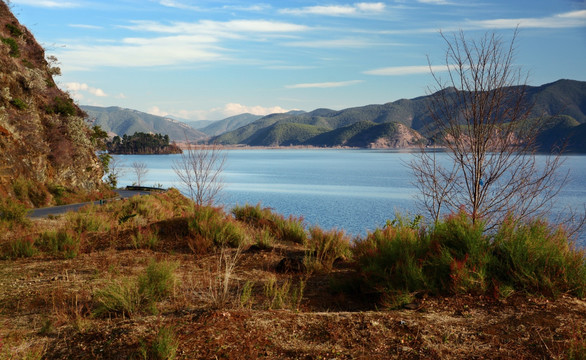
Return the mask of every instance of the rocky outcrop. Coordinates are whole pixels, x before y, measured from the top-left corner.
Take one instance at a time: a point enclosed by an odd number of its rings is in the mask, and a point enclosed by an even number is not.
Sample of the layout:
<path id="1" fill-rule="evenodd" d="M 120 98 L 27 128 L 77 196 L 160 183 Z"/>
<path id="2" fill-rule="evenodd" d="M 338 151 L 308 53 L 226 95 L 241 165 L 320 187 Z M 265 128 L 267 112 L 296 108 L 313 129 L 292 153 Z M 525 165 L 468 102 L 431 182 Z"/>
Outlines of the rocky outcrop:
<path id="1" fill-rule="evenodd" d="M 52 76 L 60 74 L 60 68 L 53 66 L 57 59 L 51 59 L 51 65 L 45 58 L 45 51 L 36 41 L 33 35 L 15 18 L 6 4 L 0 0 L 0 196 L 16 196 L 14 183 L 25 181 L 38 190 L 52 186 L 63 186 L 70 189 L 92 190 L 100 185 L 102 173 L 101 165 L 95 154 L 95 147 L 92 141 L 92 131 L 84 120 L 85 114 L 74 103 L 70 97 L 56 86 Z"/>

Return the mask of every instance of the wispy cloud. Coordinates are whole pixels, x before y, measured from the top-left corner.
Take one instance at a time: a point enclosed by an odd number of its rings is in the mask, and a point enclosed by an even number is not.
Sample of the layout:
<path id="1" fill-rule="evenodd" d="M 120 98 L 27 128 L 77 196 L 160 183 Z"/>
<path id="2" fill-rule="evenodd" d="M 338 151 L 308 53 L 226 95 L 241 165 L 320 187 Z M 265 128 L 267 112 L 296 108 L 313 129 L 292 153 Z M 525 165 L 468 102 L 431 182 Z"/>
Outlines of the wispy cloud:
<path id="1" fill-rule="evenodd" d="M 501 29 L 514 28 L 518 26 L 522 28 L 561 28 L 586 27 L 586 10 L 579 10 L 570 12 L 557 14 L 551 16 L 539 18 L 525 18 L 503 19 L 478 20 L 474 21 L 468 21 L 466 25 L 473 27 L 495 29 Z"/>
<path id="2" fill-rule="evenodd" d="M 226 39 L 241 39 L 247 41 L 261 41 L 266 36 L 282 36 L 308 30 L 307 26 L 284 22 L 261 20 L 234 20 L 224 22 L 204 20 L 195 23 L 177 22 L 166 24 L 154 21 L 134 21 L 130 25 L 121 27 L 140 33 L 141 37 L 128 37 L 105 45 L 101 43 L 90 44 L 86 42 L 77 44 L 70 44 L 57 55 L 66 64 L 79 64 L 77 69 L 81 70 L 99 66 L 134 67 L 163 66 L 216 61 L 227 58 L 225 54 L 230 53 L 229 49 L 223 47 L 219 44 Z M 144 32 L 167 35 L 156 37 L 146 37 Z"/>
<path id="3" fill-rule="evenodd" d="M 71 8 L 80 6 L 79 2 L 68 1 L 56 0 L 55 1 L 51 0 L 12 0 L 11 2 L 15 4 L 32 6 L 36 7 L 57 8 Z"/>
<path id="4" fill-rule="evenodd" d="M 362 2 L 349 5 L 322 5 L 299 8 L 282 9 L 279 13 L 298 15 L 314 15 L 337 16 L 350 16 L 367 13 L 376 13 L 384 11 L 386 6 L 383 2 L 370 3 Z"/>
<path id="5" fill-rule="evenodd" d="M 286 88 L 294 89 L 307 88 L 332 88 L 349 86 L 364 82 L 361 80 L 352 80 L 350 81 L 333 82 L 311 83 L 303 83 L 291 85 L 287 85 Z"/>
<path id="6" fill-rule="evenodd" d="M 185 4 L 177 1 L 171 0 L 161 0 L 159 3 L 164 6 L 168 7 L 181 9 L 188 10 L 196 10 L 194 11 L 200 10 L 200 8 L 196 6 L 188 5 Z"/>
<path id="7" fill-rule="evenodd" d="M 101 29 L 104 27 L 94 25 L 82 24 L 70 24 L 67 26 L 75 28 L 92 29 Z"/>
<path id="8" fill-rule="evenodd" d="M 430 74 L 430 66 L 426 65 L 422 65 L 420 66 L 400 66 L 380 68 L 366 71 L 362 73 L 370 75 L 395 76 L 409 75 L 422 74 Z M 431 71 L 436 72 L 448 71 L 448 67 L 444 65 L 435 65 L 431 67 Z"/>
<path id="9" fill-rule="evenodd" d="M 449 1 L 443 0 L 417 0 L 417 2 L 421 3 L 437 5 L 454 5 L 455 3 Z"/>
<path id="10" fill-rule="evenodd" d="M 121 43 L 105 45 L 68 45 L 58 56 L 64 64 L 79 64 L 78 70 L 88 69 L 99 66 L 122 67 L 137 67 L 164 66 L 198 62 L 207 62 L 217 60 L 223 57 L 220 48 L 213 46 L 216 40 L 210 37 L 200 36 L 171 36 L 173 37 L 145 38 L 124 38 Z"/>
<path id="11" fill-rule="evenodd" d="M 125 26 L 121 27 L 136 31 L 145 31 L 163 33 L 188 34 L 212 34 L 217 36 L 224 37 L 229 34 L 233 36 L 243 32 L 256 33 L 280 33 L 305 31 L 309 29 L 307 26 L 284 22 L 265 20 L 235 20 L 223 22 L 207 20 L 191 23 L 187 22 L 175 22 L 168 24 L 152 21 L 132 21 L 133 25 Z"/>
<path id="12" fill-rule="evenodd" d="M 383 45 L 379 43 L 374 43 L 368 39 L 362 38 L 343 38 L 341 39 L 317 40 L 298 41 L 294 41 L 283 43 L 284 46 L 295 47 L 320 48 L 339 48 L 343 49 L 352 48 L 362 48 Z"/>

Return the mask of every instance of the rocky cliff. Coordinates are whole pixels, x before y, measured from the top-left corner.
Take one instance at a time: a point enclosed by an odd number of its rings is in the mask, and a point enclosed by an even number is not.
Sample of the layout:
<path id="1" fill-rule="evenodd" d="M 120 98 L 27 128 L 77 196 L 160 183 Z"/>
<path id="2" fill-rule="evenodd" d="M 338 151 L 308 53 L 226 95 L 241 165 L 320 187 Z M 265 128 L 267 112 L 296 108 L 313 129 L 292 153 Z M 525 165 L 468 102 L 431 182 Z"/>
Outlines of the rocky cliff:
<path id="1" fill-rule="evenodd" d="M 93 190 L 99 186 L 102 173 L 102 168 L 95 154 L 95 146 L 92 142 L 92 131 L 87 125 L 84 119 L 85 114 L 76 106 L 71 98 L 57 87 L 53 77 L 60 74 L 60 69 L 54 66 L 57 59 L 51 58 L 49 63 L 45 58 L 45 52 L 28 29 L 21 25 L 4 2 L 0 0 L 0 197 L 16 197 L 24 202 L 38 206 L 51 202 L 49 189 L 54 188 L 77 190 Z"/>

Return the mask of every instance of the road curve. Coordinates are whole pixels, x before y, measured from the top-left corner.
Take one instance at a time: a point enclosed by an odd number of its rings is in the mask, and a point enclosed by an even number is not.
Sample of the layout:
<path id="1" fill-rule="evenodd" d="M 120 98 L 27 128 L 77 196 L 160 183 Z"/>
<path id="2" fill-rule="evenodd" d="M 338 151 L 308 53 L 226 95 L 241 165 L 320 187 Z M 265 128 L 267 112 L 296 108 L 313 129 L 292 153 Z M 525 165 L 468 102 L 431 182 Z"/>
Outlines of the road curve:
<path id="1" fill-rule="evenodd" d="M 33 209 L 28 212 L 27 216 L 30 218 L 46 218 L 51 215 L 58 215 L 63 214 L 70 211 L 76 211 L 82 207 L 89 204 L 99 204 L 104 201 L 111 201 L 124 198 L 129 198 L 136 195 L 147 195 L 151 193 L 149 191 L 139 190 L 134 190 L 118 189 L 114 191 L 119 195 L 116 198 L 99 201 L 88 202 L 73 204 Z"/>

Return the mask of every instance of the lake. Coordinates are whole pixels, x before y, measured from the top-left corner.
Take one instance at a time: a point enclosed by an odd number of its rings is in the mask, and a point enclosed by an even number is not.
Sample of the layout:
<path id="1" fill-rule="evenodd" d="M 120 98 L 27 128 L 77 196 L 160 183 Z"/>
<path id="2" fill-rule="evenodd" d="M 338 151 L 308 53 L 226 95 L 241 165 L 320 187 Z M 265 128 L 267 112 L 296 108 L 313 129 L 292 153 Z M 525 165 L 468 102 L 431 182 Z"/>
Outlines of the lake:
<path id="1" fill-rule="evenodd" d="M 406 166 L 413 156 L 410 152 L 391 150 L 304 149 L 245 149 L 241 150 L 227 150 L 227 160 L 223 176 L 225 185 L 220 203 L 228 210 L 235 205 L 256 204 L 271 208 L 284 215 L 303 216 L 308 225 L 318 225 L 325 229 L 343 229 L 351 235 L 362 236 L 377 227 L 382 227 L 388 219 L 393 219 L 396 212 L 414 214 L 419 213 L 415 199 L 416 191 L 410 171 Z M 142 185 L 182 188 L 172 167 L 174 160 L 179 159 L 181 155 L 119 155 L 126 171 L 120 179 L 119 186 L 132 185 L 136 180 L 130 165 L 135 161 L 147 163 L 148 173 Z M 586 155 L 570 155 L 565 157 L 563 168 L 571 170 L 571 179 L 559 195 L 554 206 L 554 212 L 563 213 L 566 206 L 583 209 L 586 202 Z M 579 238 L 580 245 L 586 246 L 586 233 Z"/>

